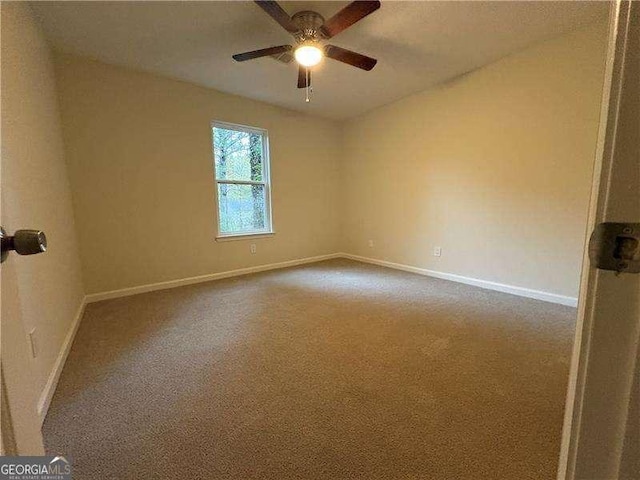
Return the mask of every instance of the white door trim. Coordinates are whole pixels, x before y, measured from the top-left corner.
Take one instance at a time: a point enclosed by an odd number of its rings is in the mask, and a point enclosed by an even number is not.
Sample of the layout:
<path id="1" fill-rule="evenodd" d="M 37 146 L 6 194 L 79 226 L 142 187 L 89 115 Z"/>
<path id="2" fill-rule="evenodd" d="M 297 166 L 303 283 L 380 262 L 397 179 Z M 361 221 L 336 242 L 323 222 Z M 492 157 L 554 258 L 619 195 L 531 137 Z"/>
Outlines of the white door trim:
<path id="1" fill-rule="evenodd" d="M 633 321 L 611 324 L 611 330 L 618 330 L 617 335 L 631 335 L 625 351 L 610 376 L 614 377 L 605 388 L 615 386 L 616 396 L 612 390 L 612 401 L 605 408 L 593 392 L 593 387 L 598 381 L 588 367 L 594 362 L 595 342 L 602 342 L 602 338 L 595 338 L 596 315 L 601 299 L 596 298 L 602 273 L 591 267 L 585 243 L 575 339 L 570 372 L 557 480 L 567 480 L 577 478 L 580 468 L 589 468 L 584 465 L 585 452 L 579 452 L 588 436 L 593 445 L 593 437 L 602 434 L 602 448 L 588 461 L 599 466 L 598 479 L 605 472 L 607 480 L 617 478 L 620 459 L 618 453 L 622 452 L 629 397 L 634 371 L 637 346 L 633 347 L 633 332 L 639 328 Z M 587 236 L 591 233 L 597 223 L 613 219 L 608 218 L 610 193 L 614 191 L 611 184 L 615 150 L 620 140 L 619 129 L 631 127 L 619 123 L 619 114 L 623 99 L 624 74 L 633 61 L 638 61 L 637 54 L 629 55 L 634 46 L 629 43 L 630 27 L 633 8 L 630 1 L 617 0 L 611 6 L 609 40 L 603 91 L 603 96 L 589 215 L 587 227 Z M 584 409 L 588 401 L 601 407 L 595 417 L 592 405 L 590 430 L 584 431 Z M 594 417 L 610 428 L 607 432 L 594 430 Z M 600 350 L 601 360 L 613 353 Z M 592 391 L 587 389 L 590 382 Z"/>

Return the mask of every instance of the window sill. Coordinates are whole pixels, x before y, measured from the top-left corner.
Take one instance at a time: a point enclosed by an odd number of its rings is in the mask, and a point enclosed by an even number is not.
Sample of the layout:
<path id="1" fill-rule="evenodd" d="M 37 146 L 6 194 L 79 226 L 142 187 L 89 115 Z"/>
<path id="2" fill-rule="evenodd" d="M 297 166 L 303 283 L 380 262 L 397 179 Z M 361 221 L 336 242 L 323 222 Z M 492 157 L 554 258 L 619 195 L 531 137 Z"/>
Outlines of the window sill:
<path id="1" fill-rule="evenodd" d="M 215 239 L 216 242 L 222 242 L 233 241 L 254 239 L 261 238 L 267 238 L 275 236 L 275 232 L 259 232 L 257 233 L 248 233 L 227 235 L 217 236 Z"/>

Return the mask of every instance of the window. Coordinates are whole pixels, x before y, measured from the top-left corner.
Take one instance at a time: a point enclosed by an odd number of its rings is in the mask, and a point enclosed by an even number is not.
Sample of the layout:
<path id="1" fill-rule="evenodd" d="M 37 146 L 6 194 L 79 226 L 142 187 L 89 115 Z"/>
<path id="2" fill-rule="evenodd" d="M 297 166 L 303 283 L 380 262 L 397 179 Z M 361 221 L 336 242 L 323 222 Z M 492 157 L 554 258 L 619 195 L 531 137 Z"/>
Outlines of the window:
<path id="1" fill-rule="evenodd" d="M 260 129 L 216 122 L 212 126 L 213 134 L 214 168 L 218 215 L 218 237 L 229 237 L 243 235 L 272 234 L 271 218 L 268 141 L 267 131 Z"/>

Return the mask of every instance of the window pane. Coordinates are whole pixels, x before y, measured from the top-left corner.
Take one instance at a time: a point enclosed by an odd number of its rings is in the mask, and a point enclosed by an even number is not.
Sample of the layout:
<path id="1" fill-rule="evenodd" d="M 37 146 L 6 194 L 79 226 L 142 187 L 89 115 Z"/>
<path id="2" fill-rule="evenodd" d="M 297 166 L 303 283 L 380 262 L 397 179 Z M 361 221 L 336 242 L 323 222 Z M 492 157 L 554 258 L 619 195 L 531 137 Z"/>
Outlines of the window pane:
<path id="1" fill-rule="evenodd" d="M 218 184 L 218 193 L 220 233 L 224 234 L 261 231 L 266 229 L 265 189 L 264 185 L 248 185 L 226 184 Z"/>
<path id="2" fill-rule="evenodd" d="M 214 150 L 216 179 L 223 180 L 263 181 L 263 138 L 261 134 L 214 127 Z"/>

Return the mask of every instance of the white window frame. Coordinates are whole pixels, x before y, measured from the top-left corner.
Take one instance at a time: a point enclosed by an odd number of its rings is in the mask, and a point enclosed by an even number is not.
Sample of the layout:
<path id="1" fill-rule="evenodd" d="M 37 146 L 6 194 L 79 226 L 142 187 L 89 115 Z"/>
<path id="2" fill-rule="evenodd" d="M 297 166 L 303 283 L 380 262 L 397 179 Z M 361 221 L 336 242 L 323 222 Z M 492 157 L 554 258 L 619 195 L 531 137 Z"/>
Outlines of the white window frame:
<path id="1" fill-rule="evenodd" d="M 245 237 L 249 237 L 253 238 L 270 236 L 274 234 L 272 219 L 271 196 L 271 186 L 269 144 L 268 130 L 264 129 L 242 125 L 219 121 L 211 121 L 210 132 L 212 144 L 214 182 L 215 214 L 217 226 L 217 231 L 216 240 L 219 241 L 241 239 Z M 217 179 L 215 152 L 215 143 L 214 128 L 219 128 L 261 135 L 262 139 L 262 160 L 263 164 L 262 181 L 230 180 L 221 180 Z M 218 196 L 219 184 L 254 185 L 263 185 L 265 193 L 265 229 L 245 232 L 225 233 L 221 232 L 220 217 L 220 206 Z"/>

